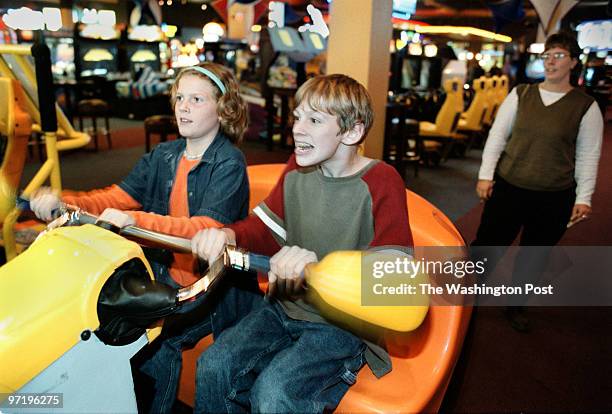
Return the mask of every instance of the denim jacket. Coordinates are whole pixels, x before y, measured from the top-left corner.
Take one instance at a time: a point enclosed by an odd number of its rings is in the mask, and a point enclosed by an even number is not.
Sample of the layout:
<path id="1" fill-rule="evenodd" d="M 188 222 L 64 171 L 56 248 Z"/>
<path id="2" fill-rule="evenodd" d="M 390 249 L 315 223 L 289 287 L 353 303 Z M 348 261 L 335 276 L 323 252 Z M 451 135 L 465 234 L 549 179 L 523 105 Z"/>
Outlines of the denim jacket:
<path id="1" fill-rule="evenodd" d="M 244 155 L 220 132 L 219 132 L 196 166 L 188 173 L 187 184 L 188 203 L 190 216 L 208 216 L 224 224 L 229 224 L 247 216 L 249 204 L 249 186 Z M 170 197 L 178 164 L 186 146 L 185 138 L 158 144 L 151 152 L 143 156 L 129 174 L 119 185 L 124 191 L 141 204 L 144 211 L 168 216 Z M 158 263 L 151 263 L 156 278 L 163 282 L 169 282 L 169 273 L 166 267 Z"/>
<path id="2" fill-rule="evenodd" d="M 188 174 L 187 185 L 188 203 L 190 216 L 208 216 L 224 224 L 228 224 L 243 218 L 248 214 L 249 198 L 249 186 L 244 155 L 220 132 L 214 139 L 200 161 Z M 168 214 L 170 197 L 178 164 L 187 144 L 183 138 L 157 145 L 150 153 L 143 156 L 127 177 L 118 185 L 143 206 L 143 211 L 164 215 Z"/>

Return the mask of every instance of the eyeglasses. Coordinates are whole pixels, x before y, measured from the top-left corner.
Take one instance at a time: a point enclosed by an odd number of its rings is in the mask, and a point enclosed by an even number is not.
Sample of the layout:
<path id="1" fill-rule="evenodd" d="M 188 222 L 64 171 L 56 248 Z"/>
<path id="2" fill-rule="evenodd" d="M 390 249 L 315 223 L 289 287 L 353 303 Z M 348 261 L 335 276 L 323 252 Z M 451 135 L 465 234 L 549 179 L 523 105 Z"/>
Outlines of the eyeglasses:
<path id="1" fill-rule="evenodd" d="M 539 55 L 542 60 L 547 60 L 548 58 L 552 56 L 554 59 L 555 60 L 560 60 L 568 56 L 569 56 L 569 54 L 564 52 L 560 52 L 552 53 L 545 52 Z"/>

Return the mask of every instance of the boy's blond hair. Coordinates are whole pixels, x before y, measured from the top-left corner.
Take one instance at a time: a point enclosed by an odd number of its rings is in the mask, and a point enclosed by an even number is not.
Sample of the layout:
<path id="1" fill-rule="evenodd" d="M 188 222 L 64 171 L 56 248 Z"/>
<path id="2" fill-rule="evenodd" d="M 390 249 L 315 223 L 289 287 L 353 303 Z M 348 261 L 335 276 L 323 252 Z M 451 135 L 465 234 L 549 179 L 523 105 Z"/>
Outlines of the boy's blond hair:
<path id="1" fill-rule="evenodd" d="M 298 90 L 296 94 L 296 107 L 303 101 L 315 110 L 323 112 L 336 116 L 341 133 L 345 133 L 352 129 L 355 125 L 361 123 L 364 127 L 364 133 L 357 145 L 364 141 L 372 125 L 374 117 L 372 107 L 371 98 L 365 87 L 351 77 L 340 74 L 332 74 L 314 77 L 305 82 Z"/>
<path id="2" fill-rule="evenodd" d="M 186 68 L 181 71 L 177 77 L 171 89 L 171 99 L 172 107 L 175 108 L 177 89 L 181 78 L 186 75 L 190 75 L 199 77 L 209 82 L 212 86 L 217 102 L 217 111 L 220 121 L 220 129 L 228 138 L 233 143 L 237 144 L 241 142 L 249 122 L 247 104 L 241 96 L 239 86 L 232 72 L 223 66 L 213 63 L 208 62 L 197 65 L 208 70 L 218 77 L 225 87 L 226 91 L 223 95 L 218 86 L 205 75 L 194 69 Z"/>

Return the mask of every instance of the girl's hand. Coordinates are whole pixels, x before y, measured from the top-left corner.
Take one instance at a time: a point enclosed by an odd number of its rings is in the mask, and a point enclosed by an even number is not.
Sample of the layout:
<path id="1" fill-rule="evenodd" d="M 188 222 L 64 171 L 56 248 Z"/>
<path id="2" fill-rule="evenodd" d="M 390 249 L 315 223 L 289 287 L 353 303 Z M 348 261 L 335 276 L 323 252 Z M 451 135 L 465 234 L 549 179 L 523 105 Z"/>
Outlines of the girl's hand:
<path id="1" fill-rule="evenodd" d="M 224 250 L 227 244 L 235 245 L 236 243 L 234 230 L 226 228 L 209 228 L 200 231 L 191 239 L 191 247 L 193 254 L 210 263 L 216 259 Z"/>
<path id="2" fill-rule="evenodd" d="M 61 206 L 61 201 L 57 193 L 49 187 L 42 187 L 35 191 L 30 198 L 30 208 L 39 219 L 48 222 L 52 221 L 54 218 L 54 214 Z"/>
<path id="3" fill-rule="evenodd" d="M 109 223 L 114 226 L 121 228 L 135 225 L 135 221 L 133 217 L 129 214 L 119 210 L 112 208 L 106 208 L 103 212 L 98 218 L 97 222 L 101 222 L 100 221 Z"/>
<path id="4" fill-rule="evenodd" d="M 314 252 L 295 246 L 284 246 L 281 250 L 274 255 L 270 260 L 270 271 L 268 275 L 269 283 L 268 294 L 272 296 L 274 295 L 291 297 L 297 295 L 303 289 L 304 279 L 304 270 L 306 265 L 310 263 L 315 263 L 319 260 Z"/>
<path id="5" fill-rule="evenodd" d="M 490 180 L 478 180 L 478 182 L 476 188 L 476 192 L 481 201 L 482 202 L 487 201 L 491 196 L 493 189 L 494 181 Z"/>

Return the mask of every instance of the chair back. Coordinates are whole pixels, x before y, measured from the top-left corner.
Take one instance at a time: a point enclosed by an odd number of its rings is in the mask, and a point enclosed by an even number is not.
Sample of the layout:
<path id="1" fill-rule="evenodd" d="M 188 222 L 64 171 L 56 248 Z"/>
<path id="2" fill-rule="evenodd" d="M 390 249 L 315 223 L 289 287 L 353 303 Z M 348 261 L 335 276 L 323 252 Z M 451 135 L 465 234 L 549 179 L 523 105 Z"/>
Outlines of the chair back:
<path id="1" fill-rule="evenodd" d="M 498 99 L 498 104 L 501 105 L 501 104 L 504 100 L 508 94 L 509 90 L 509 79 L 507 75 L 503 75 L 499 78 Z"/>
<path id="2" fill-rule="evenodd" d="M 406 106 L 397 102 L 396 104 L 387 104 L 386 108 L 385 129 L 383 152 L 383 161 L 393 164 L 399 161 L 401 157 L 397 150 L 399 146 L 400 141 L 405 138 L 405 132 Z"/>
<path id="3" fill-rule="evenodd" d="M 160 137 L 160 142 L 166 142 L 168 135 L 173 135 L 180 136 L 180 135 L 176 121 L 175 116 L 171 115 L 154 115 L 146 118 L 144 122 L 145 134 L 145 150 L 148 154 L 151 148 L 151 134 L 158 134 Z"/>
<path id="4" fill-rule="evenodd" d="M 466 112 L 464 112 L 463 117 L 465 120 L 465 129 L 476 130 L 481 128 L 487 108 L 487 100 L 486 77 L 481 77 L 474 80 L 472 85 L 475 93 L 471 103 Z"/>
<path id="5" fill-rule="evenodd" d="M 489 125 L 493 123 L 499 103 L 497 94 L 498 90 L 499 76 L 494 76 L 487 79 L 487 103 L 488 107 L 484 122 Z"/>
<path id="6" fill-rule="evenodd" d="M 175 116 L 171 115 L 152 115 L 154 116 L 147 117 L 144 122 L 145 133 L 168 134 L 178 134 L 178 128 L 176 122 Z"/>
<path id="7" fill-rule="evenodd" d="M 446 98 L 436 117 L 435 123 L 437 131 L 442 135 L 450 135 L 455 132 L 459 118 L 463 110 L 463 90 L 462 85 L 459 79 L 455 78 L 453 79 L 449 79 L 444 82 L 444 89 L 446 93 Z"/>

